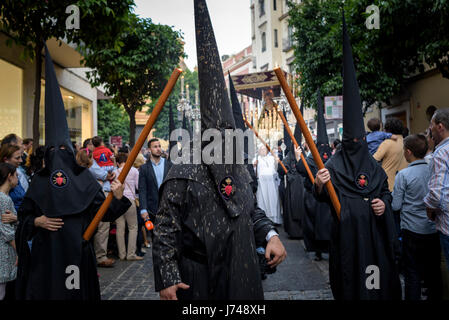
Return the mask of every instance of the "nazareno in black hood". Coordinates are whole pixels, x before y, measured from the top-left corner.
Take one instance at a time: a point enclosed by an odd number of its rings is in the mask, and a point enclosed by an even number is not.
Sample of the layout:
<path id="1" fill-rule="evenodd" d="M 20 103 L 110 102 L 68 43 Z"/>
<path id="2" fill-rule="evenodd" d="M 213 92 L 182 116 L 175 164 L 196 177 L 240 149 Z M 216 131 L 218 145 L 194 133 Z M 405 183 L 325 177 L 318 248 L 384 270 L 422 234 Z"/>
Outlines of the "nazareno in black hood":
<path id="1" fill-rule="evenodd" d="M 44 158 L 45 166 L 34 177 L 24 198 L 32 199 L 45 215 L 49 217 L 58 217 L 80 213 L 88 207 L 101 188 L 100 184 L 94 178 L 87 168 L 81 167 L 76 163 L 75 156 L 70 139 L 65 110 L 53 64 L 50 54 L 45 44 L 45 142 L 46 149 Z"/>
<path id="2" fill-rule="evenodd" d="M 366 196 L 379 187 L 379 184 L 383 182 L 386 178 L 386 174 L 380 166 L 369 153 L 365 137 L 365 131 L 362 110 L 362 106 L 359 88 L 357 80 L 350 42 L 343 13 L 343 82 L 343 137 L 342 146 L 329 161 L 326 166 L 333 170 L 335 174 L 332 178 L 332 182 L 341 190 Z"/>
<path id="3" fill-rule="evenodd" d="M 225 129 L 236 129 L 236 127 L 233 114 L 226 87 L 221 61 L 218 50 L 213 29 L 208 10 L 205 0 L 194 0 L 194 5 L 198 67 L 199 86 L 200 96 L 201 128 L 202 132 L 208 129 L 217 129 L 221 131 L 223 150 L 222 155 L 221 164 L 212 163 L 207 165 L 211 177 L 215 183 L 217 191 L 220 195 L 227 212 L 230 217 L 236 217 L 242 214 L 242 205 L 252 194 L 249 184 L 252 180 L 244 164 L 235 164 L 235 145 L 230 146 L 225 144 Z M 234 148 L 234 163 L 230 164 L 225 164 L 225 155 L 232 150 L 229 148 Z"/>

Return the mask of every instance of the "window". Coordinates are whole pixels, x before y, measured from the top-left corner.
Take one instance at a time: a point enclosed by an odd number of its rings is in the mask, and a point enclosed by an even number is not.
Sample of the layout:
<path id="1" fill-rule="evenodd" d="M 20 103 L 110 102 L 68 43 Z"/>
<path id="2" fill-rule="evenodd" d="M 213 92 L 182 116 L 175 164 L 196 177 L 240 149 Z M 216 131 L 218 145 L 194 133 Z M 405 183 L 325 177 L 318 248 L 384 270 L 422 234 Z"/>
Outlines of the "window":
<path id="1" fill-rule="evenodd" d="M 264 31 L 262 34 L 262 52 L 265 52 L 266 50 L 266 34 Z"/>
<path id="2" fill-rule="evenodd" d="M 260 17 L 264 15 L 265 13 L 265 0 L 259 0 L 259 15 Z"/>
<path id="3" fill-rule="evenodd" d="M 288 41 L 290 48 L 293 44 L 293 28 L 294 27 L 290 26 L 288 28 Z"/>
<path id="4" fill-rule="evenodd" d="M 22 69 L 1 59 L 0 60 L 0 74 L 3 74 L 0 78 L 0 139 L 8 134 L 13 133 L 23 137 L 22 124 L 22 109 L 23 71 Z"/>
<path id="5" fill-rule="evenodd" d="M 275 48 L 278 48 L 278 30 L 276 29 L 274 29 L 274 44 Z"/>
<path id="6" fill-rule="evenodd" d="M 276 11 L 277 9 L 277 0 L 273 0 L 273 10 Z"/>
<path id="7" fill-rule="evenodd" d="M 69 133 L 71 140 L 80 143 L 93 135 L 92 103 L 92 102 L 64 88 L 60 88 L 63 101 L 66 112 L 67 120 L 69 129 Z M 45 128 L 45 83 L 43 79 L 41 86 L 40 117 L 40 143 L 44 144 Z"/>

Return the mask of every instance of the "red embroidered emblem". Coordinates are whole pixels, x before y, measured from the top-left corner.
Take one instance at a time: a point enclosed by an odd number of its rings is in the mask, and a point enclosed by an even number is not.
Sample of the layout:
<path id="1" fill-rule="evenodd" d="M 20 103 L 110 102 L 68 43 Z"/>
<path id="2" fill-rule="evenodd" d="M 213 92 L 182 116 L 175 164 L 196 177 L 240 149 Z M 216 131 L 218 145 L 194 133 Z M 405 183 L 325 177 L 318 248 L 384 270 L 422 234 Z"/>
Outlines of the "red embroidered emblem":
<path id="1" fill-rule="evenodd" d="M 357 186 L 362 189 L 366 188 L 368 185 L 368 179 L 367 175 L 363 174 L 359 174 L 356 181 Z"/>
<path id="2" fill-rule="evenodd" d="M 229 200 L 231 196 L 235 193 L 235 190 L 232 177 L 225 177 L 220 183 L 219 190 L 221 194 L 225 200 Z"/>
<path id="3" fill-rule="evenodd" d="M 64 172 L 61 170 L 56 170 L 51 176 L 51 182 L 53 186 L 60 188 L 64 187 L 67 185 L 68 179 Z"/>

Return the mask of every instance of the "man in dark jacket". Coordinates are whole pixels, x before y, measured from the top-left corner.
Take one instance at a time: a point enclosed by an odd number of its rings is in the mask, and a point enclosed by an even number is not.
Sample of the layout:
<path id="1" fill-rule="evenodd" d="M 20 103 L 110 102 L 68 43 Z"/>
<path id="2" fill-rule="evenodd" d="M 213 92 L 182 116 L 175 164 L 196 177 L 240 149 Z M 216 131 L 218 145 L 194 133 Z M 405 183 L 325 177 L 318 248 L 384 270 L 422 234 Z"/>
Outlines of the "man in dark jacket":
<path id="1" fill-rule="evenodd" d="M 139 178 L 139 194 L 140 214 L 144 220 L 149 218 L 150 220 L 154 221 L 156 212 L 157 212 L 159 203 L 159 189 L 168 172 L 172 165 L 171 162 L 162 156 L 162 150 L 160 142 L 157 138 L 153 138 L 148 142 L 148 146 L 150 158 L 145 164 L 140 167 Z"/>

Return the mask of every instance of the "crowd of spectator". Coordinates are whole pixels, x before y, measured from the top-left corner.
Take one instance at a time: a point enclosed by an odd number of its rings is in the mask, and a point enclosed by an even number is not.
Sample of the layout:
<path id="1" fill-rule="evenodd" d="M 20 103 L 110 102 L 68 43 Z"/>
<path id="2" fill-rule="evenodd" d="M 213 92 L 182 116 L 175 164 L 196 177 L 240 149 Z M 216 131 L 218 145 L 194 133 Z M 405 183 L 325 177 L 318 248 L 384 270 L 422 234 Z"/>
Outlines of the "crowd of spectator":
<path id="1" fill-rule="evenodd" d="M 388 177 L 389 188 L 392 193 L 392 207 L 395 213 L 398 235 L 401 245 L 400 270 L 404 277 L 406 300 L 420 300 L 424 294 L 430 300 L 442 300 L 443 284 L 441 269 L 441 252 L 446 257 L 446 265 L 449 271 L 449 109 L 435 109 L 428 117 L 430 124 L 425 133 L 409 135 L 401 120 L 394 118 L 390 118 L 386 121 L 384 131 L 381 131 L 381 120 L 372 118 L 367 124 L 370 131 L 367 135 L 367 140 L 370 152 L 376 160 L 380 162 Z"/>

